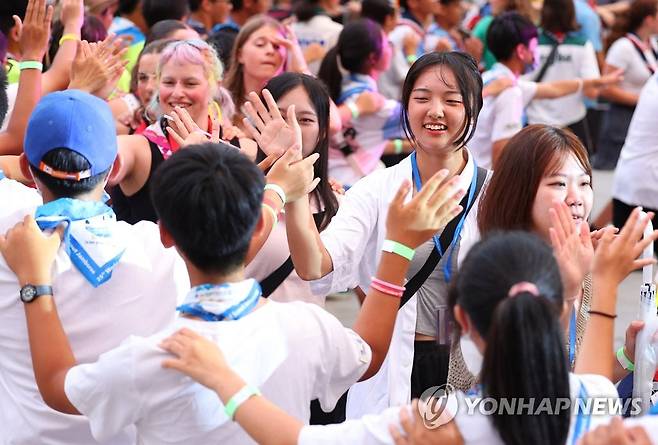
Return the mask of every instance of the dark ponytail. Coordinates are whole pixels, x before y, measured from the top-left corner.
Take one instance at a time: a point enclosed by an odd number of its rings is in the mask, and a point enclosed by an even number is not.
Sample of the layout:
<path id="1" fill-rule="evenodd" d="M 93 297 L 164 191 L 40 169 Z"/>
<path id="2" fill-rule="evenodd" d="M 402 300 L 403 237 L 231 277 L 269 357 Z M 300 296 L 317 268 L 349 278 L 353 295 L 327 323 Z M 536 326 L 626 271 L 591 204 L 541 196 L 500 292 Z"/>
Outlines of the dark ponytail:
<path id="1" fill-rule="evenodd" d="M 369 58 L 372 53 L 378 60 L 382 53 L 382 31 L 380 26 L 375 22 L 369 19 L 361 19 L 349 23 L 345 25 L 339 36 L 337 43 L 325 56 L 319 69 L 318 78 L 324 81 L 328 88 L 332 100 L 338 104 L 341 91 L 342 75 L 339 68 L 338 57 L 343 68 L 350 73 L 368 73 L 370 67 Z"/>
<path id="2" fill-rule="evenodd" d="M 483 397 L 498 400 L 498 409 L 492 414 L 492 421 L 503 442 L 508 445 L 549 445 L 565 443 L 570 424 L 570 411 L 564 405 L 560 412 L 541 411 L 538 415 L 534 415 L 543 399 L 548 399 L 553 409 L 560 406 L 559 400 L 570 399 L 569 373 L 560 318 L 563 301 L 560 273 L 551 249 L 536 236 L 526 232 L 510 232 L 491 235 L 472 248 L 462 265 L 451 295 L 451 304 L 458 304 L 469 316 L 475 329 L 487 343 L 481 375 Z M 523 290 L 509 297 L 510 290 L 516 283 L 529 282 L 537 291 Z M 517 398 L 516 412 L 502 409 L 502 399 Z M 525 410 L 518 408 L 518 401 L 522 397 L 527 405 L 534 397 L 534 404 Z"/>

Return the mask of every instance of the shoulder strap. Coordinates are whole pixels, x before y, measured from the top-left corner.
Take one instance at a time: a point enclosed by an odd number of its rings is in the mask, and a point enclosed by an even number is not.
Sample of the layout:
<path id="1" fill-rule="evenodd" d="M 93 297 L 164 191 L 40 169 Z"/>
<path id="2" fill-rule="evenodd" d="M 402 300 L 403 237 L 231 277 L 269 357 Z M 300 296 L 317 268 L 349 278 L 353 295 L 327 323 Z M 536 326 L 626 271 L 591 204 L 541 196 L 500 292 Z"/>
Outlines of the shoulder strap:
<path id="1" fill-rule="evenodd" d="M 534 81 L 540 83 L 544 77 L 549 67 L 554 63 L 557 56 L 557 50 L 560 44 L 559 40 L 549 33 L 546 33 L 547 36 L 552 39 L 554 43 L 546 61 L 544 63 L 537 75 Z"/>
<path id="2" fill-rule="evenodd" d="M 400 302 L 400 308 L 402 308 L 424 283 L 438 264 L 441 258 L 435 246 L 425 263 L 417 273 L 407 282 L 405 290 Z M 441 246 L 448 246 L 453 236 L 459 221 L 464 213 L 468 213 L 476 202 L 487 176 L 488 171 L 485 168 L 477 167 L 477 176 L 475 195 L 470 207 L 467 208 L 468 196 L 465 195 L 460 204 L 464 209 L 460 214 L 453 218 L 443 231 L 440 237 L 440 242 Z"/>
<path id="3" fill-rule="evenodd" d="M 633 45 L 633 46 L 644 62 L 646 67 L 653 76 L 656 70 L 654 68 L 650 63 L 646 56 L 642 47 L 638 42 L 637 37 L 630 33 L 626 36 L 629 40 Z M 649 49 L 653 52 L 658 62 L 658 54 L 654 48 L 650 46 Z"/>
<path id="4" fill-rule="evenodd" d="M 260 283 L 262 291 L 262 296 L 267 299 L 285 280 L 292 272 L 294 269 L 294 265 L 291 257 L 289 256 L 284 263 L 266 277 Z M 320 212 L 313 215 L 314 220 L 316 227 L 319 227 L 324 215 L 324 212 Z"/>

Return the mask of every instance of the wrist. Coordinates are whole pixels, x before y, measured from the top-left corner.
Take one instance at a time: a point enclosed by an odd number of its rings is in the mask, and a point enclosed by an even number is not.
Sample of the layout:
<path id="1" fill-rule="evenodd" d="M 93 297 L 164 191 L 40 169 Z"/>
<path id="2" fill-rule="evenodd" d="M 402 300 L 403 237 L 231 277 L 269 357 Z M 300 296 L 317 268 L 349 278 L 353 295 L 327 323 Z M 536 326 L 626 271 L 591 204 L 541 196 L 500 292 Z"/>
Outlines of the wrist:
<path id="1" fill-rule="evenodd" d="M 71 34 L 76 35 L 76 36 L 79 40 L 81 36 L 81 31 L 82 21 L 77 19 L 73 20 L 68 20 L 64 27 L 62 35 Z"/>
<path id="2" fill-rule="evenodd" d="M 33 273 L 17 276 L 19 284 L 22 287 L 27 285 L 42 286 L 52 286 L 52 279 L 49 272 L 47 273 Z"/>
<path id="3" fill-rule="evenodd" d="M 407 261 L 411 261 L 415 254 L 415 249 L 405 242 L 396 241 L 401 238 L 396 237 L 392 237 L 385 240 L 382 246 L 382 251 L 390 253 L 395 254 L 407 260 Z"/>

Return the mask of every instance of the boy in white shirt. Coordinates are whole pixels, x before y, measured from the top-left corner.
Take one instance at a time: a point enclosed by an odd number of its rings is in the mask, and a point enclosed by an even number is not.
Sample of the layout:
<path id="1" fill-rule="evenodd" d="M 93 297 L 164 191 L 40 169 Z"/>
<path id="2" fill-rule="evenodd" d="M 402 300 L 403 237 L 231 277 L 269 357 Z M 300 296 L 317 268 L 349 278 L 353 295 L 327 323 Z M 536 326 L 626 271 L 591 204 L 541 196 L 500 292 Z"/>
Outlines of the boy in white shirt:
<path id="1" fill-rule="evenodd" d="M 482 107 L 473 139 L 468 144 L 479 166 L 489 169 L 494 168 L 497 160 L 509 139 L 522 129 L 525 123 L 525 109 L 533 99 L 552 99 L 575 93 L 583 88 L 598 87 L 619 81 L 620 72 L 602 78 L 562 80 L 551 82 L 538 83 L 525 80 L 519 76 L 535 70 L 539 61 L 538 50 L 538 30 L 528 19 L 516 12 L 507 12 L 496 17 L 491 24 L 487 36 L 487 46 L 498 61 L 493 67 L 482 75 L 484 87 L 496 79 L 507 78 L 514 80 L 514 85 L 496 96 L 488 96 L 484 98 Z"/>
<path id="2" fill-rule="evenodd" d="M 175 246 L 185 260 L 193 287 L 179 307 L 182 316 L 170 327 L 149 338 L 131 337 L 119 347 L 101 356 L 97 362 L 77 365 L 53 305 L 53 297 L 48 294 L 25 305 L 35 376 L 45 401 L 52 407 L 66 413 L 87 415 L 95 438 L 103 439 L 130 425 L 136 425 L 140 443 L 253 443 L 239 427 L 231 422 L 231 407 L 225 408 L 213 393 L 174 372 L 161 369 L 161 361 L 168 356 L 157 345 L 176 328 L 187 327 L 203 332 L 225 350 L 230 361 L 249 381 L 297 418 L 308 420 L 310 399 L 318 398 L 324 410 L 330 410 L 348 387 L 360 378 L 368 378 L 377 371 L 386 354 L 400 300 L 377 292 L 365 300 L 363 313 L 354 327 L 368 343 L 351 330 L 343 328 L 339 321 L 317 306 L 301 302 L 285 303 L 268 302 L 260 297 L 260 288 L 255 280 L 244 280 L 244 260 L 253 232 L 264 230 L 261 210 L 264 183 L 262 174 L 255 165 L 240 153 L 224 145 L 205 144 L 179 151 L 159 169 L 154 178 L 152 198 L 159 217 L 161 238 L 165 246 Z M 0 238 L 0 248 L 17 273 L 21 283 L 49 284 L 49 266 L 58 244 L 56 235 L 45 239 L 34 228 L 34 223 L 29 218 L 6 236 L 11 240 L 22 232 L 42 241 L 41 247 L 9 246 Z M 426 194 L 438 189 L 443 195 L 434 200 L 434 212 L 447 222 L 461 198 L 454 181 L 438 188 L 443 175 L 437 177 Z M 408 261 L 391 253 L 386 260 L 400 282 L 405 278 L 396 265 Z M 417 225 L 427 226 L 427 216 L 416 212 Z M 392 233 L 414 232 L 403 219 L 405 227 Z M 425 231 L 430 236 L 436 229 L 435 223 Z"/>

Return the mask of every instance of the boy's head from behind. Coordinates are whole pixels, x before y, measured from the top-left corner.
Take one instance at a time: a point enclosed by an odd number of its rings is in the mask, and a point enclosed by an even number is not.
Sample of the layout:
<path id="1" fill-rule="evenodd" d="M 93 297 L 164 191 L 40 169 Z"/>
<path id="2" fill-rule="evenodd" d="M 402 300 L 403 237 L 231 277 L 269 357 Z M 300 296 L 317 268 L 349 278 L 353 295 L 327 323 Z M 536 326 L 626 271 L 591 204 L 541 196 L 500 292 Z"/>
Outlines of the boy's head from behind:
<path id="1" fill-rule="evenodd" d="M 263 174 L 253 162 L 236 150 L 224 144 L 207 143 L 199 145 L 193 145 L 177 152 L 159 167 L 152 179 L 151 197 L 159 219 L 164 238 L 172 240 L 164 244 L 174 244 L 189 262 L 202 272 L 226 275 L 243 264 L 253 233 L 260 220 L 264 183 Z"/>

